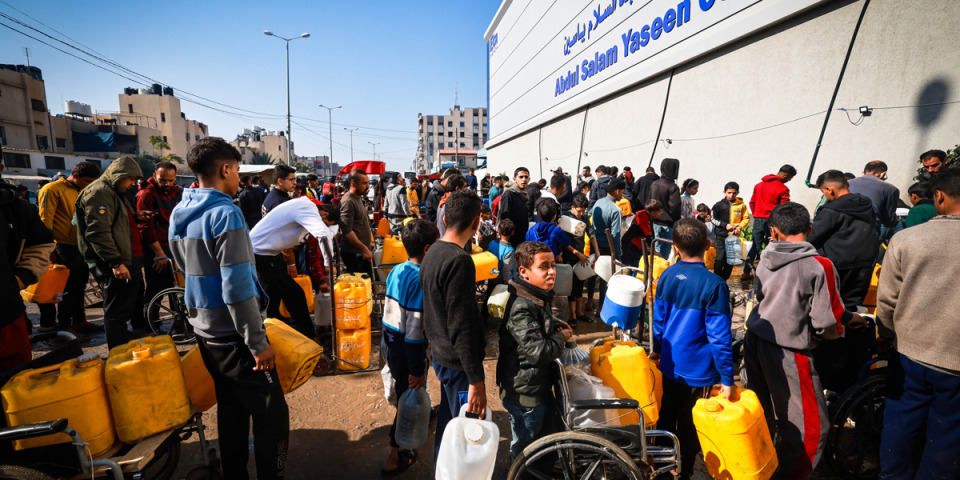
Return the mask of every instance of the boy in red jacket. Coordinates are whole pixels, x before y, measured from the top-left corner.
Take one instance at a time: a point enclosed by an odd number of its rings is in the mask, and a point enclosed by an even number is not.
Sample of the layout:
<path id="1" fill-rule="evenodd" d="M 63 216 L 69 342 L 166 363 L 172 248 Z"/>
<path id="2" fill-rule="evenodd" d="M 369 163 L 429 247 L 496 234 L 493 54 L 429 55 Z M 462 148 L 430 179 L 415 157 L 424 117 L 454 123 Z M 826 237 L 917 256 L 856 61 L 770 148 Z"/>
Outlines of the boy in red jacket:
<path id="1" fill-rule="evenodd" d="M 796 176 L 797 171 L 792 165 L 786 164 L 781 167 L 776 175 L 767 175 L 755 186 L 750 202 L 750 209 L 754 219 L 753 228 L 753 243 L 745 263 L 742 277 L 743 281 L 753 278 L 751 273 L 754 260 L 758 258 L 761 251 L 768 242 L 770 233 L 767 223 L 768 218 L 773 208 L 790 201 L 789 188 L 785 185 Z"/>

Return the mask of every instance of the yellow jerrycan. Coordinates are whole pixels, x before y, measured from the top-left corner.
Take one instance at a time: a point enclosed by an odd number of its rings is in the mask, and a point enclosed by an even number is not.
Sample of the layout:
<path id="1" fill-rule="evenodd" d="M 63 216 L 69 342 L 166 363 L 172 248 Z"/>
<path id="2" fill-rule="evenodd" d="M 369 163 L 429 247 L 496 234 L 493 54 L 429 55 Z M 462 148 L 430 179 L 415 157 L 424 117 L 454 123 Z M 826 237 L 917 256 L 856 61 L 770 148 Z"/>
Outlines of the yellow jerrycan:
<path id="1" fill-rule="evenodd" d="M 323 349 L 317 343 L 301 334 L 283 321 L 278 319 L 268 318 L 264 322 L 267 338 L 276 355 L 276 370 L 284 393 L 289 393 L 303 385 L 310 377 L 318 361 L 322 355 Z"/>
<path id="2" fill-rule="evenodd" d="M 652 276 L 652 285 L 647 294 L 647 302 L 652 298 L 655 298 L 658 281 L 661 275 L 671 264 L 660 256 L 654 255 L 654 261 L 651 267 L 653 273 Z M 643 280 L 645 275 L 642 271 L 636 274 L 636 278 Z M 644 263 L 641 258 L 639 265 L 640 270 L 644 268 Z"/>
<path id="3" fill-rule="evenodd" d="M 482 252 L 471 255 L 475 265 L 475 277 L 477 282 L 478 282 L 499 277 L 499 272 L 498 268 L 499 264 L 497 257 L 489 252 Z"/>
<path id="4" fill-rule="evenodd" d="M 407 254 L 400 238 L 391 236 L 387 236 L 383 238 L 383 248 L 380 263 L 382 265 L 391 265 L 405 262 L 408 258 Z"/>
<path id="5" fill-rule="evenodd" d="M 40 304 L 54 304 L 60 302 L 66 286 L 70 271 L 65 265 L 51 264 L 46 272 L 38 279 L 37 283 L 29 286 L 21 291 L 21 296 L 24 301 Z"/>
<path id="6" fill-rule="evenodd" d="M 353 371 L 365 369 L 369 367 L 372 337 L 370 327 L 347 330 L 336 329 L 337 353 L 337 368 L 344 371 Z"/>
<path id="7" fill-rule="evenodd" d="M 356 280 L 346 281 L 341 279 L 334 285 L 335 311 L 335 327 L 339 330 L 348 330 L 364 328 L 369 328 L 370 322 L 370 317 L 367 306 L 370 302 L 364 282 Z"/>
<path id="8" fill-rule="evenodd" d="M 659 406 L 662 396 L 662 376 L 658 368 L 647 356 L 646 352 L 632 341 L 621 342 L 609 337 L 604 339 L 603 343 L 590 350 L 593 375 L 601 379 L 605 385 L 613 388 L 618 398 L 631 398 L 638 401 L 644 416 L 644 422 L 647 427 L 654 427 L 659 417 Z M 635 424 L 640 422 L 639 415 L 633 410 L 621 409 L 621 424 Z"/>
<path id="9" fill-rule="evenodd" d="M 386 217 L 382 217 L 378 223 L 376 231 L 376 235 L 385 238 L 391 235 L 391 227 Z"/>
<path id="10" fill-rule="evenodd" d="M 735 402 L 730 402 L 722 396 L 716 396 L 709 399 L 699 399 L 693 409 L 693 417 L 708 472 L 712 477 L 733 480 L 768 480 L 779 466 L 776 453 L 764 415 L 763 409 L 755 393 L 751 390 L 738 388 L 739 399 Z"/>
<path id="11" fill-rule="evenodd" d="M 52 421 L 62 418 L 68 419 L 68 426 L 77 430 L 90 449 L 91 455 L 98 456 L 111 448 L 116 438 L 103 374 L 105 365 L 96 353 L 90 353 L 53 366 L 23 371 L 11 378 L 0 390 L 8 426 L 16 426 L 30 423 Z M 70 442 L 71 438 L 62 432 L 57 434 L 14 441 L 14 449 L 19 450 L 61 443 Z"/>
<path id="12" fill-rule="evenodd" d="M 314 293 L 312 287 L 312 283 L 309 275 L 298 275 L 293 277 L 298 286 L 303 290 L 308 308 L 309 313 L 313 314 L 314 308 Z M 280 314 L 286 317 L 291 317 L 291 316 L 282 300 L 279 308 Z"/>
<path id="13" fill-rule="evenodd" d="M 122 443 L 132 444 L 152 435 L 183 425 L 191 417 L 191 408 L 181 367 L 180 356 L 170 336 L 159 336 L 138 339 L 111 349 L 106 363 L 105 378 L 118 437 Z"/>
<path id="14" fill-rule="evenodd" d="M 181 358 L 181 366 L 189 399 L 197 412 L 203 412 L 208 410 L 217 403 L 217 399 L 213 380 L 203 361 L 198 347 L 194 347 Z"/>

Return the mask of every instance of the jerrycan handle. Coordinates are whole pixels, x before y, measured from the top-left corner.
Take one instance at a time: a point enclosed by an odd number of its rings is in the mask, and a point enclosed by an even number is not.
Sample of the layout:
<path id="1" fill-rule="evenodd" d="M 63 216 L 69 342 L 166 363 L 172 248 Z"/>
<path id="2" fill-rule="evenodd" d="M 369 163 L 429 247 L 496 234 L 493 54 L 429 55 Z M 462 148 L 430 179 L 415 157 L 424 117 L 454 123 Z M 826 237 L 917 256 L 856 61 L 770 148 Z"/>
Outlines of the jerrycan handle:
<path id="1" fill-rule="evenodd" d="M 468 404 L 463 404 L 460 409 L 458 416 L 464 418 L 479 418 L 479 416 L 467 412 Z M 486 407 L 485 418 L 482 420 L 488 421 L 492 421 L 492 410 L 488 407 Z"/>
<path id="2" fill-rule="evenodd" d="M 42 378 L 50 377 L 52 372 L 58 372 L 57 376 L 66 374 L 75 369 L 72 362 L 64 362 L 64 363 L 52 365 L 36 369 L 25 375 L 24 384 L 31 387 L 40 382 Z"/>

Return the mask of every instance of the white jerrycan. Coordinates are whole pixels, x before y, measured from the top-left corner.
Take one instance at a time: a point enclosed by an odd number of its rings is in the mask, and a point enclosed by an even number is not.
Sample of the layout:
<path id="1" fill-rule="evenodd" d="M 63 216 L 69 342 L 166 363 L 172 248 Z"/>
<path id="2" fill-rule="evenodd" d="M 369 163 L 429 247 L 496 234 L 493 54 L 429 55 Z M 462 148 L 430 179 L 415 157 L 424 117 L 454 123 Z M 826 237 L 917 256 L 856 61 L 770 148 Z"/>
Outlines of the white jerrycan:
<path id="1" fill-rule="evenodd" d="M 436 464 L 436 480 L 491 480 L 494 471 L 499 443 L 499 429 L 492 419 L 492 410 L 487 406 L 485 419 L 466 418 L 467 404 L 461 407 L 458 417 L 448 423 L 444 432 Z"/>

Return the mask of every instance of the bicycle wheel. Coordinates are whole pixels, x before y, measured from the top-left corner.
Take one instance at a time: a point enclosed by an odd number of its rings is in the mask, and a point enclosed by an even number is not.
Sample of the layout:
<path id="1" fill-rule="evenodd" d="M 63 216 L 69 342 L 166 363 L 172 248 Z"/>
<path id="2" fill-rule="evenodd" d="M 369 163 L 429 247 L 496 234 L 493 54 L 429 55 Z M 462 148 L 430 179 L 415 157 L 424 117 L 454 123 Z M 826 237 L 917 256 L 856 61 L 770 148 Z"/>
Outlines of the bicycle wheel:
<path id="1" fill-rule="evenodd" d="M 825 457 L 829 465 L 844 478 L 855 479 L 875 479 L 879 472 L 880 454 L 880 441 L 882 432 L 886 379 L 884 375 L 871 375 L 850 388 L 837 402 L 836 412 L 833 416 L 825 447 Z"/>
<path id="2" fill-rule="evenodd" d="M 148 324 L 151 330 L 157 335 L 170 335 L 176 344 L 187 344 L 195 341 L 195 335 L 191 326 L 187 319 L 187 310 L 184 295 L 184 287 L 172 287 L 160 292 L 150 300 L 147 310 Z"/>

